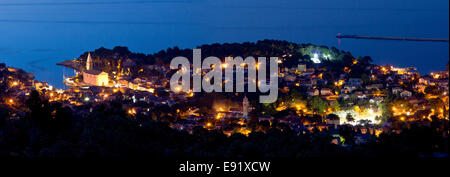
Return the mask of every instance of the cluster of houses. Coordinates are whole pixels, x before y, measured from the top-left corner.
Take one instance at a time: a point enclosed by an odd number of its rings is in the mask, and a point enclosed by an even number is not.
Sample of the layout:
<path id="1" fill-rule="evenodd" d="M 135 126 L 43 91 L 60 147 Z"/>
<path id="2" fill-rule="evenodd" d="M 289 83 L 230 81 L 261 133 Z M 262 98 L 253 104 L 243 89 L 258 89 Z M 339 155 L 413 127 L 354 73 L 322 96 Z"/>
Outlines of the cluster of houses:
<path id="1" fill-rule="evenodd" d="M 397 95 L 411 104 L 415 110 L 428 109 L 427 99 L 443 96 L 448 98 L 448 71 L 434 72 L 429 75 L 422 76 L 418 73 L 414 72 L 415 68 L 395 68 L 391 66 L 371 66 L 370 73 L 366 78 L 348 77 L 345 71 L 340 73 L 338 79 L 329 82 L 324 76 L 328 70 L 324 68 L 308 68 L 302 64 L 295 68 L 280 68 L 279 77 L 282 86 L 281 91 L 285 92 L 294 87 L 306 87 L 306 93 L 307 97 L 319 96 L 326 100 L 331 101 L 341 98 L 345 100 L 354 97 L 361 100 L 367 100 L 372 103 L 381 103 L 388 94 Z M 31 76 L 26 80 L 15 78 L 1 77 L 0 83 L 8 82 L 19 96 L 25 97 L 34 89 L 39 90 L 52 101 L 59 101 L 69 106 L 75 106 L 115 99 L 117 92 L 121 92 L 123 96 L 133 102 L 146 102 L 155 105 L 166 105 L 171 106 L 180 101 L 187 101 L 194 93 L 172 92 L 168 85 L 168 76 L 171 71 L 167 65 L 146 65 L 146 69 L 159 74 L 144 78 L 135 78 L 124 75 L 118 76 L 93 69 L 89 53 L 83 73 L 83 84 L 73 85 L 71 89 L 63 90 L 55 89 L 44 82 L 34 81 Z M 314 128 L 323 129 L 330 127 L 336 128 L 343 123 L 337 118 L 328 118 L 323 122 L 317 124 L 312 120 L 299 119 L 295 117 L 284 117 L 276 120 L 289 125 L 296 133 L 309 132 Z M 209 117 L 225 120 L 236 120 L 241 132 L 248 133 L 245 127 L 249 112 L 252 108 L 246 96 L 240 104 L 240 108 L 232 108 L 218 111 Z M 173 123 L 172 128 L 183 130 L 192 131 L 193 127 L 202 126 L 209 129 L 213 127 L 208 119 L 202 118 L 197 113 L 198 109 L 194 105 L 187 113 L 188 118 L 182 122 Z M 376 134 L 383 130 L 379 128 L 364 126 L 362 130 L 358 142 L 364 142 L 365 134 Z M 424 93 L 428 86 L 436 86 L 441 94 L 422 97 L 417 97 L 418 93 Z M 7 72 L 11 75 L 17 75 L 20 70 L 0 65 L 0 72 Z M 274 122 L 274 117 L 263 115 L 258 115 L 259 121 Z M 149 108 L 130 107 L 129 113 L 144 112 Z M 227 129 L 227 122 L 221 120 L 222 124 L 215 124 L 213 128 Z M 4 102 L 14 103 L 13 97 Z M 245 84 L 249 81 L 245 73 Z M 335 140 L 339 142 L 339 136 Z M 208 72 L 205 69 L 202 73 Z"/>

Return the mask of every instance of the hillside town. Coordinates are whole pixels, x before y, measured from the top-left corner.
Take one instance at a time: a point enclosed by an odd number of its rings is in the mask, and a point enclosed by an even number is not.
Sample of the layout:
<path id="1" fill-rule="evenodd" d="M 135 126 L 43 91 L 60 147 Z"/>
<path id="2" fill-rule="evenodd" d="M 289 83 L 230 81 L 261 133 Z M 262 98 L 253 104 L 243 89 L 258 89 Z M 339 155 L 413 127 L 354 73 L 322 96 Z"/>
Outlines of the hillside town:
<path id="1" fill-rule="evenodd" d="M 330 58 L 337 57 L 338 53 L 326 53 L 316 50 L 306 59 L 287 65 L 295 54 L 288 51 L 279 54 L 279 96 L 277 102 L 270 104 L 260 104 L 257 99 L 258 93 L 204 93 L 184 92 L 180 90 L 171 91 L 169 84 L 170 77 L 174 72 L 167 63 L 139 65 L 130 58 L 116 59 L 117 65 L 105 70 L 105 63 L 101 64 L 95 51 L 84 54 L 78 59 L 65 61 L 58 64 L 75 70 L 75 76 L 64 78 L 64 83 L 69 89 L 57 89 L 45 82 L 34 80 L 34 76 L 20 69 L 9 67 L 4 64 L 0 65 L 0 78 L 2 107 L 8 109 L 2 113 L 9 120 L 20 120 L 28 116 L 31 95 L 38 93 L 39 100 L 48 100 L 48 104 L 58 103 L 59 107 L 72 110 L 75 117 L 86 118 L 106 104 L 120 103 L 119 109 L 123 109 L 127 119 L 135 120 L 148 119 L 160 122 L 166 122 L 173 130 L 193 134 L 201 129 L 212 132 L 219 132 L 229 137 L 237 133 L 248 137 L 253 133 L 268 133 L 271 128 L 293 131 L 295 135 L 306 135 L 325 131 L 330 137 L 329 143 L 343 147 L 371 143 L 384 134 L 400 134 L 407 128 L 413 126 L 434 127 L 444 140 L 449 136 L 448 120 L 449 116 L 448 63 L 446 71 L 438 71 L 427 74 L 420 74 L 415 67 L 402 68 L 389 65 L 382 66 L 371 63 L 370 57 L 352 57 L 338 64 L 330 62 Z M 440 147 L 436 152 L 446 154 L 445 147 Z M 255 78 L 249 78 L 245 75 L 245 84 Z M 132 73 L 152 73 L 144 76 Z M 5 136 L 7 131 L 1 131 L 0 136 Z M 202 70 L 203 76 L 210 70 Z M 222 63 L 222 68 L 231 67 Z"/>

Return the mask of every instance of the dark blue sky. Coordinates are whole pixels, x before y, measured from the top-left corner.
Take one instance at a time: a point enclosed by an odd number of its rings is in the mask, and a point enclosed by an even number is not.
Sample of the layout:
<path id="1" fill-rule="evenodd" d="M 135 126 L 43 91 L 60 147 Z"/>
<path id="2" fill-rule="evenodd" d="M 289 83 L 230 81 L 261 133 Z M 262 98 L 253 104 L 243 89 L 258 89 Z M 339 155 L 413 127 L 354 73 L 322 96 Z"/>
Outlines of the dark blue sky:
<path id="1" fill-rule="evenodd" d="M 4 62 L 8 65 L 22 68 L 35 74 L 37 79 L 47 81 L 58 87 L 62 86 L 62 68 L 53 64 L 59 61 L 77 57 L 84 51 L 93 50 L 102 46 L 110 48 L 119 45 L 129 47 L 131 51 L 150 53 L 171 47 L 192 48 L 205 43 L 213 43 L 254 41 L 264 39 L 279 39 L 302 43 L 311 43 L 319 45 L 335 46 L 341 49 L 351 51 L 355 56 L 365 55 L 372 56 L 377 64 L 392 64 L 400 66 L 417 66 L 422 73 L 444 69 L 449 59 L 448 43 L 405 42 L 391 41 L 343 40 L 340 46 L 334 36 L 338 33 L 349 34 L 416 37 L 449 38 L 449 0 L 424 1 L 420 0 L 254 0 L 117 0 L 110 1 L 102 0 L 1 0 L 0 5 L 0 62 Z"/>

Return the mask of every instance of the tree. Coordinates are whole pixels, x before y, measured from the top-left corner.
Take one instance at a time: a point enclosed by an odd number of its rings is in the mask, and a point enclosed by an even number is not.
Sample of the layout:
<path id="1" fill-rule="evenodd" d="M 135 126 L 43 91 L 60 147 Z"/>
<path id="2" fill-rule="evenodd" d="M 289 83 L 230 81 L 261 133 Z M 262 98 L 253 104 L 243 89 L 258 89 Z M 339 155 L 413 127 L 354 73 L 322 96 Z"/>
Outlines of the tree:
<path id="1" fill-rule="evenodd" d="M 361 125 L 367 125 L 371 123 L 371 120 L 363 119 L 361 120 L 360 120 L 357 122 Z"/>
<path id="2" fill-rule="evenodd" d="M 323 101 L 320 97 L 316 96 L 314 96 L 309 99 L 309 103 L 308 103 L 311 107 L 315 115 L 316 113 L 323 114 L 325 112 L 328 107 L 328 106 L 327 102 Z"/>
<path id="3" fill-rule="evenodd" d="M 30 93 L 30 96 L 26 103 L 30 111 L 30 115 L 32 123 L 44 130 L 47 130 L 49 123 L 51 119 L 51 112 L 47 103 L 41 99 L 38 91 L 34 90 Z"/>
<path id="4" fill-rule="evenodd" d="M 365 84 L 369 83 L 370 79 L 368 75 L 364 73 L 362 75 L 361 73 L 361 78 L 364 84 Z"/>
<path id="5" fill-rule="evenodd" d="M 332 120 L 339 120 L 340 119 L 338 115 L 334 114 L 329 114 L 327 117 L 327 119 Z"/>
<path id="6" fill-rule="evenodd" d="M 443 111 L 447 108 L 444 107 L 446 106 L 444 102 L 445 101 L 443 101 L 439 98 L 435 98 L 430 100 L 429 99 L 429 104 L 431 107 L 431 108 L 435 110 L 435 112 L 439 114 L 440 113 L 444 113 L 447 111 Z M 444 114 L 443 114 L 443 116 L 447 116 Z"/>
<path id="7" fill-rule="evenodd" d="M 353 122 L 355 120 L 351 114 L 349 112 L 346 116 L 347 123 L 348 122 Z"/>
<path id="8" fill-rule="evenodd" d="M 10 112 L 7 108 L 1 107 L 0 108 L 0 131 L 5 125 L 6 127 L 7 120 L 9 117 Z"/>
<path id="9" fill-rule="evenodd" d="M 331 102 L 331 106 L 333 110 L 334 112 L 335 110 L 335 112 L 340 110 L 340 105 L 338 101 L 335 100 Z"/>

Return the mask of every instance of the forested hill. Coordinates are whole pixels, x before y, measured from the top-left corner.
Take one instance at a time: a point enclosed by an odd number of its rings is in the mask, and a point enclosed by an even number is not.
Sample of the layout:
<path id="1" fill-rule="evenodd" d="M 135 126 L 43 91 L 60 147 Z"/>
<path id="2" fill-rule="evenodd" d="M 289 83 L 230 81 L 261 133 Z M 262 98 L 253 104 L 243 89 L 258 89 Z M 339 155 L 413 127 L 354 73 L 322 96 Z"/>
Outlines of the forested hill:
<path id="1" fill-rule="evenodd" d="M 284 58 L 284 62 L 280 66 L 284 66 L 288 67 L 295 66 L 299 63 L 310 64 L 312 63 L 311 58 L 315 53 L 318 54 L 323 63 L 332 62 L 350 62 L 354 58 L 349 52 L 341 51 L 334 47 L 320 46 L 309 44 L 299 44 L 291 42 L 276 40 L 263 40 L 255 42 L 231 43 L 218 44 L 218 43 L 203 45 L 196 47 L 202 49 L 202 58 L 210 56 L 215 56 L 222 59 L 229 56 L 240 56 L 245 57 L 249 56 L 258 57 L 277 57 Z M 133 53 L 126 47 L 117 46 L 111 50 L 102 47 L 94 51 L 90 52 L 97 66 L 102 67 L 109 67 L 104 69 L 108 71 L 110 67 L 115 68 L 118 64 L 125 65 L 142 66 L 148 64 L 169 64 L 174 57 L 183 56 L 192 59 L 192 49 L 182 49 L 175 47 L 166 49 L 153 54 Z M 87 57 L 88 52 L 84 52 L 80 57 L 79 60 L 83 63 Z"/>

